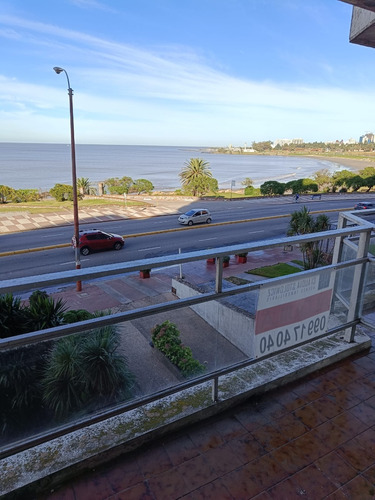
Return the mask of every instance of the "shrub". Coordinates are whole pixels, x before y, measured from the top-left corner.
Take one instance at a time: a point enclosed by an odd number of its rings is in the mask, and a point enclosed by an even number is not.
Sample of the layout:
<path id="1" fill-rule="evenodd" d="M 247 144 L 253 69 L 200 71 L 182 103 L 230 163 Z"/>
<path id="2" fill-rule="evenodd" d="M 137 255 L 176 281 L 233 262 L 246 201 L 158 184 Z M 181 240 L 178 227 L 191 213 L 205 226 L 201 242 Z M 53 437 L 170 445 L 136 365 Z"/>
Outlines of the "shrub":
<path id="1" fill-rule="evenodd" d="M 15 191 L 14 200 L 15 201 L 19 203 L 20 202 L 29 202 L 38 201 L 42 198 L 38 190 L 34 189 L 19 189 Z"/>
<path id="2" fill-rule="evenodd" d="M 64 313 L 63 318 L 64 323 L 68 324 L 82 321 L 90 319 L 91 319 L 96 316 L 95 315 L 86 310 L 82 309 L 77 309 L 79 310 L 70 310 Z"/>
<path id="3" fill-rule="evenodd" d="M 180 333 L 176 325 L 168 321 L 166 321 L 159 325 L 156 325 L 152 332 L 152 340 L 154 347 L 164 354 L 172 363 L 176 365 L 184 376 L 189 376 L 196 375 L 203 372 L 206 368 L 200 362 L 194 359 L 190 348 L 182 344 L 180 337 Z"/>
<path id="4" fill-rule="evenodd" d="M 253 186 L 247 186 L 244 191 L 244 195 L 247 196 L 259 196 L 260 194 L 260 189 Z"/>
<path id="5" fill-rule="evenodd" d="M 72 201 L 73 201 L 73 187 L 69 185 L 63 184 L 55 184 L 55 186 L 54 187 L 50 189 L 50 193 L 57 201 L 61 201 L 62 202 L 67 200 Z"/>

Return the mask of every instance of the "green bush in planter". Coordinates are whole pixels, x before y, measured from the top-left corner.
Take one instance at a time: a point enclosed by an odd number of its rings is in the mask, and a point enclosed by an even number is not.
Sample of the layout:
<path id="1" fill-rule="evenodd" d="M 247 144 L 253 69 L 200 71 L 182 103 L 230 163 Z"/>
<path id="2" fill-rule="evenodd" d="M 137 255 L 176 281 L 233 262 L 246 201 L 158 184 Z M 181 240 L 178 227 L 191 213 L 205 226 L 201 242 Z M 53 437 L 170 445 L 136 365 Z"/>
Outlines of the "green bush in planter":
<path id="1" fill-rule="evenodd" d="M 152 332 L 152 340 L 154 347 L 164 354 L 172 363 L 176 365 L 184 376 L 189 376 L 196 375 L 203 372 L 205 370 L 205 366 L 193 358 L 192 352 L 190 348 L 182 344 L 180 337 L 180 333 L 176 325 L 168 321 L 166 321 L 159 325 L 156 325 Z"/>

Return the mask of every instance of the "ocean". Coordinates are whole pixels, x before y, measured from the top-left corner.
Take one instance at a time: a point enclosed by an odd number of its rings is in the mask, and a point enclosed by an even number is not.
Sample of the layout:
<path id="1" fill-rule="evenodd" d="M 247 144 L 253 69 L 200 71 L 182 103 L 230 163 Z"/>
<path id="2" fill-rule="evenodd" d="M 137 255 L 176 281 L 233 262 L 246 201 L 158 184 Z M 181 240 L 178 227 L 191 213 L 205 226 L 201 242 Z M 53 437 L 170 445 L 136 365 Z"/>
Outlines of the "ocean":
<path id="1" fill-rule="evenodd" d="M 153 184 L 156 191 L 170 191 L 181 187 L 179 175 L 186 161 L 198 157 L 208 162 L 214 178 L 218 179 L 219 189 L 242 188 L 241 183 L 246 177 L 250 177 L 256 187 L 268 180 L 276 180 L 282 182 L 305 177 L 311 177 L 318 170 L 325 168 L 334 171 L 340 168 L 338 164 L 322 159 L 274 156 L 214 154 L 209 152 L 209 148 L 187 147 L 106 145 L 86 145 L 76 144 L 76 162 L 77 178 L 81 177 L 88 178 L 93 186 L 109 178 L 128 176 L 134 180 L 142 178 L 150 180 Z M 71 184 L 71 149 L 69 144 L 15 143 L 0 143 L 0 185 L 4 185 L 17 189 L 36 189 L 47 191 L 57 183 Z"/>

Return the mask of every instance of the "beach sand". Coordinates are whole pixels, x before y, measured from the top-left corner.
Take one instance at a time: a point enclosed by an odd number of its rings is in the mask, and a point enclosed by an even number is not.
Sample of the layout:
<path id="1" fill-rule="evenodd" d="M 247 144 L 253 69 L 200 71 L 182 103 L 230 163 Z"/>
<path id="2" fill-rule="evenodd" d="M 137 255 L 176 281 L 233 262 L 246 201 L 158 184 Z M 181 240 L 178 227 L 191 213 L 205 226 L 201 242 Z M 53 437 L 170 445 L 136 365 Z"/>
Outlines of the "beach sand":
<path id="1" fill-rule="evenodd" d="M 375 159 L 356 159 L 337 157 L 333 157 L 319 156 L 319 158 L 323 158 L 328 161 L 335 163 L 339 166 L 340 165 L 348 168 L 355 171 L 359 171 L 369 166 L 375 167 Z M 309 156 L 312 158 L 316 158 L 318 156 Z"/>

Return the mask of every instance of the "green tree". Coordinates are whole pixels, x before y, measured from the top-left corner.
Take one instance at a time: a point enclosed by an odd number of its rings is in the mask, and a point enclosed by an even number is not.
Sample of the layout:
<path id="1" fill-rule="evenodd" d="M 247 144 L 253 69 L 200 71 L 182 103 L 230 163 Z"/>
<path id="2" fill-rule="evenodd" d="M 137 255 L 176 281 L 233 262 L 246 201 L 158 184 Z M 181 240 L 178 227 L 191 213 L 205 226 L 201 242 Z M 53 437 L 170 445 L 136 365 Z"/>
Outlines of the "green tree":
<path id="1" fill-rule="evenodd" d="M 137 194 L 146 193 L 150 193 L 153 191 L 154 187 L 151 181 L 150 181 L 146 179 L 136 179 L 130 189 L 131 192 L 136 192 Z"/>
<path id="2" fill-rule="evenodd" d="M 12 188 L 4 185 L 0 185 L 0 203 L 6 203 L 7 201 L 11 201 L 15 194 L 15 190 Z"/>
<path id="3" fill-rule="evenodd" d="M 375 167 L 368 166 L 363 169 L 359 171 L 359 173 L 363 178 L 370 177 L 374 177 L 375 175 Z"/>
<path id="4" fill-rule="evenodd" d="M 195 196 L 199 196 L 204 194 L 211 190 L 213 186 L 212 179 L 212 173 L 209 166 L 209 163 L 199 158 L 191 158 L 185 165 L 179 175 L 185 193 Z"/>
<path id="5" fill-rule="evenodd" d="M 368 192 L 372 189 L 375 184 L 375 175 L 373 176 L 371 176 L 363 178 L 363 186 L 365 186 L 368 188 L 367 191 Z"/>
<path id="6" fill-rule="evenodd" d="M 330 228 L 330 224 L 328 216 L 321 214 L 315 219 L 313 217 L 307 207 L 305 206 L 299 210 L 292 213 L 287 234 L 288 236 L 301 235 L 325 231 Z M 323 262 L 324 253 L 322 250 L 323 241 L 321 240 L 316 241 L 301 243 L 300 246 L 302 252 L 304 265 L 305 269 L 313 269 Z"/>
<path id="7" fill-rule="evenodd" d="M 345 185 L 346 183 L 346 186 L 354 191 L 356 191 L 360 188 L 365 185 L 364 180 L 360 175 L 354 175 L 346 180 Z"/>
<path id="8" fill-rule="evenodd" d="M 299 179 L 291 181 L 285 184 L 285 190 L 287 190 L 291 189 L 293 194 L 300 193 L 317 192 L 318 190 L 318 184 L 316 183 L 312 180 L 307 178 L 302 178 L 304 179 Z"/>
<path id="9" fill-rule="evenodd" d="M 246 188 L 249 187 L 253 187 L 253 180 L 251 178 L 247 177 L 240 183 Z"/>
<path id="10" fill-rule="evenodd" d="M 258 152 L 262 152 L 272 150 L 272 141 L 268 140 L 270 141 L 254 142 L 252 144 L 252 148 Z"/>
<path id="11" fill-rule="evenodd" d="M 54 185 L 54 187 L 50 189 L 49 193 L 58 201 L 62 202 L 67 200 L 72 201 L 73 201 L 73 187 L 69 185 L 63 184 L 58 184 L 60 183 Z"/>
<path id="12" fill-rule="evenodd" d="M 275 181 L 267 181 L 260 186 L 260 191 L 262 195 L 268 196 L 279 195 L 283 195 L 285 191 L 285 185 L 286 184 Z"/>
<path id="13" fill-rule="evenodd" d="M 130 189 L 133 185 L 133 181 L 131 177 L 125 176 L 121 178 L 110 178 L 104 181 L 104 183 L 106 186 L 110 194 L 120 194 L 118 195 L 128 194 Z"/>
<path id="14" fill-rule="evenodd" d="M 323 169 L 316 171 L 313 175 L 313 179 L 318 185 L 319 190 L 324 191 L 329 191 L 332 187 L 332 173 L 327 169 Z"/>
<path id="15" fill-rule="evenodd" d="M 352 172 L 348 170 L 340 170 L 342 171 L 337 171 L 333 173 L 332 179 L 334 188 L 344 186 L 347 188 L 349 188 L 350 179 L 356 175 Z"/>

